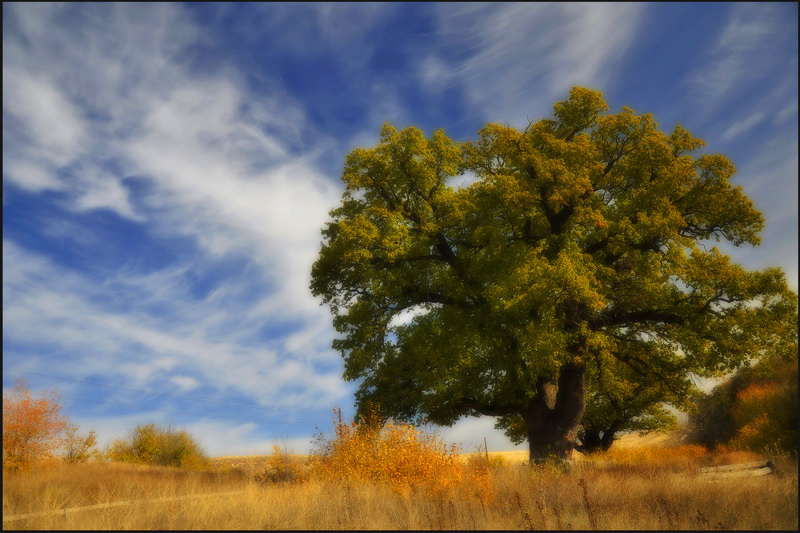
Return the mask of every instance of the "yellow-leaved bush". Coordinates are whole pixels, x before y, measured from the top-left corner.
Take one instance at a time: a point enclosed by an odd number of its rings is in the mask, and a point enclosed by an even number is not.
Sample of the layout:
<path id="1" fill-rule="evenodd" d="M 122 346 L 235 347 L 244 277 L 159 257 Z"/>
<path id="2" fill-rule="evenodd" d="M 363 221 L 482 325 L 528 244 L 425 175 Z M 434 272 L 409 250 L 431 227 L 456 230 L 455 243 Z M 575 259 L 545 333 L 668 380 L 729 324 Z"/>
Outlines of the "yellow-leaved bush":
<path id="1" fill-rule="evenodd" d="M 317 436 L 314 453 L 313 470 L 320 479 L 372 482 L 398 492 L 417 490 L 436 492 L 458 485 L 464 474 L 463 464 L 459 457 L 460 451 L 456 445 L 447 446 L 435 432 L 393 420 L 382 421 L 377 410 L 373 411 L 361 421 L 346 422 L 334 417 L 334 436 L 329 438 L 321 434 Z"/>
<path id="2" fill-rule="evenodd" d="M 255 476 L 256 481 L 264 483 L 268 482 L 275 483 L 300 483 L 306 481 L 307 477 L 307 471 L 301 460 L 286 447 L 282 448 L 278 444 L 272 446 L 273 454 L 266 459 L 266 469 Z"/>

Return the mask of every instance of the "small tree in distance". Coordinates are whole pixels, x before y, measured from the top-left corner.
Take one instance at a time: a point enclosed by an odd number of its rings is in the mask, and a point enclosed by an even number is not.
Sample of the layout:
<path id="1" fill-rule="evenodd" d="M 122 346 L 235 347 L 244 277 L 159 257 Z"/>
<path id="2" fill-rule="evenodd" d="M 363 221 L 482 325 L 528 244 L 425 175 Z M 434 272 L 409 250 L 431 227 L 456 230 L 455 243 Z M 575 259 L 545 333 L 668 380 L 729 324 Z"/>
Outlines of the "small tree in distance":
<path id="1" fill-rule="evenodd" d="M 97 440 L 96 432 L 92 429 L 87 435 L 83 436 L 79 433 L 79 426 L 76 424 L 70 424 L 66 427 L 64 442 L 64 453 L 62 457 L 63 461 L 67 463 L 82 463 L 94 458 L 99 457 L 100 453 L 96 448 Z"/>
<path id="2" fill-rule="evenodd" d="M 54 452 L 62 447 L 64 442 L 63 435 L 68 423 L 67 419 L 62 413 L 62 406 L 56 391 L 44 391 L 39 398 L 32 398 L 24 380 L 17 379 L 13 388 L 3 395 L 3 470 L 25 471 L 54 458 Z"/>

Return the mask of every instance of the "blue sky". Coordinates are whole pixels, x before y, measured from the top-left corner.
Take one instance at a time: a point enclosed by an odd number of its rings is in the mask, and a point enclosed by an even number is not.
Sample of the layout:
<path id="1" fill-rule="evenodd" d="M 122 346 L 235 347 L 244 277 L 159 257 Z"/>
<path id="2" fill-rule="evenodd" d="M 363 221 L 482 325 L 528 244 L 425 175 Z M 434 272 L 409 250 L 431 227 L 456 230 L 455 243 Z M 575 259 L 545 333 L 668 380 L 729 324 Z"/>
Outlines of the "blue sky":
<path id="1" fill-rule="evenodd" d="M 341 380 L 342 358 L 329 347 L 334 336 L 329 311 L 309 294 L 308 280 L 328 211 L 338 204 L 343 188 L 339 179 L 345 155 L 356 146 L 373 146 L 382 123 L 420 127 L 426 134 L 442 127 L 456 141 L 470 140 L 487 121 L 521 126 L 548 115 L 574 84 L 603 90 L 613 112 L 625 105 L 652 114 L 666 132 L 679 123 L 709 143 L 706 151 L 726 154 L 739 169 L 735 179 L 767 217 L 760 248 L 722 247 L 747 268 L 782 267 L 796 292 L 798 276 L 798 36 L 796 3 L 577 3 L 107 4 L 3 3 L 3 387 L 7 390 L 19 376 L 35 391 L 58 388 L 67 414 L 85 430 L 96 428 L 102 445 L 141 422 L 171 423 L 195 433 L 211 455 L 267 453 L 273 443 L 287 444 L 298 453 L 308 451 L 316 427 L 328 431 L 333 406 L 352 414 L 354 385 Z M 446 430 L 446 437 L 470 450 L 487 438 L 490 450 L 513 448 L 485 417 L 465 420 Z"/>

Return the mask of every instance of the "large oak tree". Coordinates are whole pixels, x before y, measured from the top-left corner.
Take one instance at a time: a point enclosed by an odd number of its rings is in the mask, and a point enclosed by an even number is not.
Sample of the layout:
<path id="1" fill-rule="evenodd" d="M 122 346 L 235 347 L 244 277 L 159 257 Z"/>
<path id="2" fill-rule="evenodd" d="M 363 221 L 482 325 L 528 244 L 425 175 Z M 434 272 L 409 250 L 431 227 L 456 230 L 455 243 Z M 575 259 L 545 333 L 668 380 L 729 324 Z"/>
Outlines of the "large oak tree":
<path id="1" fill-rule="evenodd" d="M 767 346 L 796 335 L 796 300 L 779 268 L 748 272 L 710 244 L 723 238 L 734 245 L 758 245 L 763 218 L 740 188 L 730 182 L 736 169 L 723 155 L 696 153 L 705 144 L 678 125 L 670 135 L 660 132 L 651 114 L 637 115 L 629 108 L 610 115 L 600 92 L 574 87 L 567 100 L 554 105 L 554 118 L 532 123 L 523 131 L 495 124 L 486 125 L 475 142 L 455 143 L 440 130 L 427 139 L 416 127 L 399 131 L 387 123 L 375 148 L 357 148 L 348 155 L 342 177 L 347 189 L 323 232 L 321 252 L 312 269 L 311 291 L 331 308 L 340 337 L 333 342 L 345 359 L 344 378 L 360 381 L 356 398 L 359 408 L 378 402 L 384 415 L 448 425 L 465 415 L 499 417 L 500 426 L 524 422 L 532 463 L 549 457 L 570 458 L 585 409 L 587 372 L 622 366 L 649 388 L 653 382 L 677 395 L 688 394 L 687 375 L 709 376 L 732 370 Z M 464 175 L 476 178 L 470 186 L 454 187 L 453 178 Z M 638 385 L 628 378 L 619 381 L 629 387 Z"/>

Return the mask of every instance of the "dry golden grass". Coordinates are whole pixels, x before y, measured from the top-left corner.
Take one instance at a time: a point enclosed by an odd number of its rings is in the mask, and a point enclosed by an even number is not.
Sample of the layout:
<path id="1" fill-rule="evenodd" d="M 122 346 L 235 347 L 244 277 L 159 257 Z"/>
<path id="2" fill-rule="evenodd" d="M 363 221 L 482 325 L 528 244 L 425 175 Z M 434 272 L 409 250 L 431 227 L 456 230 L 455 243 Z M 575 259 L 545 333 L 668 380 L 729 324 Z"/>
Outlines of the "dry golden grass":
<path id="1" fill-rule="evenodd" d="M 176 468 L 105 462 L 90 462 L 81 464 L 61 465 L 28 473 L 5 472 L 3 478 L 3 516 L 39 512 L 125 500 L 162 498 L 220 491 L 240 490 L 251 483 L 243 475 L 181 470 Z"/>
<path id="2" fill-rule="evenodd" d="M 688 449 L 667 452 L 644 448 L 632 453 L 592 457 L 565 472 L 554 468 L 529 468 L 514 464 L 488 469 L 493 499 L 482 498 L 474 479 L 466 474 L 457 486 L 432 494 L 421 491 L 396 492 L 379 483 L 312 479 L 301 483 L 258 483 L 243 470 L 245 466 L 257 473 L 269 456 L 217 459 L 217 472 L 186 472 L 177 469 L 103 463 L 67 465 L 25 475 L 15 473 L 3 477 L 3 515 L 7 516 L 138 498 L 141 503 L 6 522 L 3 529 L 246 529 L 699 529 L 792 530 L 798 527 L 797 461 L 786 457 L 773 457 L 777 472 L 766 477 L 721 479 L 715 482 L 697 473 L 697 467 L 750 460 L 753 456 L 697 454 Z M 183 495 L 188 496 L 239 490 L 237 494 L 207 498 L 158 502 L 153 499 Z M 479 456 L 466 457 L 465 464 L 479 462 Z"/>

